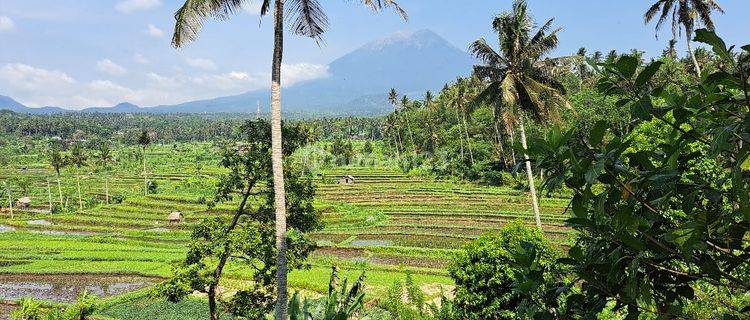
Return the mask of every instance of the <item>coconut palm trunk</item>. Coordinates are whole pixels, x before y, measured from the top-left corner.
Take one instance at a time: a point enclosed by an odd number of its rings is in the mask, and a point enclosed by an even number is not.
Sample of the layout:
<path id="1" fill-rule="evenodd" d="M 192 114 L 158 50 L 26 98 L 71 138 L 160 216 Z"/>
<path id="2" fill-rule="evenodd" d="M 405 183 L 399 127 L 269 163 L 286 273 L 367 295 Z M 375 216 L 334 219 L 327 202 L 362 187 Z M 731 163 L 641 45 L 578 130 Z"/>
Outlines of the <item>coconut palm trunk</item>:
<path id="1" fill-rule="evenodd" d="M 511 147 L 511 155 L 512 165 L 515 167 L 517 164 L 516 158 L 514 145 L 515 143 L 514 134 L 514 130 L 511 128 L 510 127 L 509 134 L 510 141 Z"/>
<path id="2" fill-rule="evenodd" d="M 413 134 L 410 123 L 408 112 L 405 112 L 404 115 L 405 120 L 408 134 L 409 134 L 410 141 L 412 145 L 412 150 L 413 154 L 416 154 L 417 144 L 416 146 L 415 141 L 413 135 Z"/>
<path id="3" fill-rule="evenodd" d="M 52 202 L 51 187 L 50 183 L 49 178 L 48 177 L 46 182 L 47 182 L 48 200 L 48 204 L 50 213 L 52 213 L 53 207 Z"/>
<path id="4" fill-rule="evenodd" d="M 61 189 L 61 183 L 60 174 L 58 173 L 56 174 L 57 186 L 59 195 L 60 205 L 63 206 L 63 195 Z"/>
<path id="5" fill-rule="evenodd" d="M 686 40 L 688 51 L 690 56 L 696 72 L 699 78 L 701 75 L 701 68 L 698 62 L 693 49 L 692 46 L 692 41 L 691 36 L 692 32 L 688 29 L 686 29 Z"/>
<path id="6" fill-rule="evenodd" d="M 470 159 L 472 166 L 474 165 L 474 161 L 473 152 L 471 145 L 470 137 L 468 131 L 468 123 L 467 119 L 466 114 L 465 112 L 462 112 L 463 118 L 464 131 L 466 136 L 466 140 L 468 151 L 469 151 Z"/>
<path id="7" fill-rule="evenodd" d="M 79 210 L 82 210 L 83 208 L 82 203 L 82 199 L 80 181 L 80 174 L 79 169 L 76 170 L 77 189 L 78 200 L 79 206 Z"/>
<path id="8" fill-rule="evenodd" d="M 527 143 L 525 131 L 524 120 L 522 117 L 519 122 L 519 126 L 521 137 L 521 141 L 524 152 L 524 159 L 526 168 L 527 176 L 531 197 L 533 210 L 537 227 L 542 228 L 539 209 L 537 197 L 536 190 L 534 183 L 532 168 L 530 160 L 528 156 L 527 149 Z"/>
<path id="9" fill-rule="evenodd" d="M 505 156 L 504 146 L 503 145 L 501 132 L 499 128 L 498 120 L 497 111 L 495 107 L 492 108 L 493 124 L 497 142 L 497 146 L 498 160 L 503 162 L 503 164 L 507 166 L 507 159 Z"/>
<path id="10" fill-rule="evenodd" d="M 144 195 L 145 197 L 148 193 L 148 183 L 146 165 L 146 147 L 145 144 L 142 148 L 143 163 L 143 167 L 144 187 Z"/>
<path id="11" fill-rule="evenodd" d="M 104 176 L 105 182 L 105 201 L 108 206 L 110 204 L 109 199 L 109 195 L 108 178 L 108 173 L 105 169 L 105 178 Z"/>
<path id="12" fill-rule="evenodd" d="M 283 55 L 283 0 L 276 0 L 274 16 L 274 46 L 272 66 L 271 105 L 271 124 L 272 166 L 275 210 L 276 244 L 277 253 L 276 266 L 277 295 L 276 308 L 276 319 L 287 319 L 287 258 L 286 251 L 287 247 L 286 238 L 286 209 L 282 151 L 281 110 L 281 67 Z"/>
<path id="13" fill-rule="evenodd" d="M 460 118 L 458 108 L 455 108 L 455 112 L 457 123 L 459 127 L 460 149 L 461 156 L 462 162 L 464 158 L 465 159 L 463 136 L 462 128 L 462 122 Z"/>
<path id="14" fill-rule="evenodd" d="M 8 185 L 7 190 L 8 197 L 9 209 L 11 219 L 15 218 L 14 217 L 13 205 L 11 191 L 10 187 Z"/>

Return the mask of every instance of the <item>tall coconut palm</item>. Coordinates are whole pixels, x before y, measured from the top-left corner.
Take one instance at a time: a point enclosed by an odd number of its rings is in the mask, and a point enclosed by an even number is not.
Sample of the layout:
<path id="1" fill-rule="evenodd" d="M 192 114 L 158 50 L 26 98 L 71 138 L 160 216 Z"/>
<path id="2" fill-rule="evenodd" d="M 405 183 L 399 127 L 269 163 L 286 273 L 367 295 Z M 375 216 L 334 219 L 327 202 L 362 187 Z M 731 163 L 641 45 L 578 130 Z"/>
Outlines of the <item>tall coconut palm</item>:
<path id="1" fill-rule="evenodd" d="M 435 135 L 434 124 L 433 125 L 434 120 L 434 116 L 437 112 L 434 109 L 435 104 L 433 102 L 434 97 L 431 91 L 427 90 L 424 96 L 424 102 L 425 108 L 427 112 L 427 117 L 428 135 L 429 147 L 428 151 L 431 153 L 434 153 L 435 145 L 435 139 L 436 139 Z"/>
<path id="2" fill-rule="evenodd" d="M 672 37 L 674 41 L 681 33 L 683 28 L 685 32 L 687 47 L 698 76 L 701 74 L 701 68 L 695 56 L 692 46 L 692 35 L 695 29 L 701 25 L 705 26 L 708 30 L 714 30 L 714 23 L 710 14 L 715 10 L 721 13 L 724 12 L 716 0 L 657 0 L 646 12 L 644 16 L 645 23 L 650 23 L 659 14 L 656 26 L 657 35 L 663 24 L 668 19 L 671 13 Z"/>
<path id="3" fill-rule="evenodd" d="M 527 146 L 524 119 L 526 114 L 540 121 L 559 118 L 557 107 L 568 104 L 564 96 L 565 90 L 562 84 L 554 78 L 556 73 L 561 70 L 561 66 L 573 62 L 575 58 L 567 57 L 542 59 L 558 45 L 557 33 L 560 29 L 551 30 L 553 19 L 547 21 L 532 34 L 534 23 L 528 14 L 526 0 L 514 1 L 512 11 L 500 14 L 493 20 L 493 28 L 499 35 L 499 52 L 494 50 L 484 39 L 477 39 L 470 47 L 470 51 L 485 64 L 473 66 L 475 75 L 490 82 L 477 99 L 484 100 L 497 100 L 503 104 L 506 117 L 519 126 L 533 210 L 537 226 L 541 227 L 541 222 L 536 192 L 530 160 L 527 154 Z"/>
<path id="4" fill-rule="evenodd" d="M 677 40 L 673 39 L 671 39 L 668 44 L 667 48 L 663 49 L 662 55 L 663 57 L 667 57 L 672 59 L 676 59 L 677 57 L 677 53 L 676 48 Z"/>
<path id="5" fill-rule="evenodd" d="M 109 166 L 112 160 L 113 160 L 109 145 L 107 141 L 103 141 L 98 144 L 97 162 L 103 171 L 104 175 L 105 202 L 109 205 L 109 187 L 108 180 Z"/>
<path id="6" fill-rule="evenodd" d="M 60 178 L 61 174 L 61 170 L 66 164 L 65 158 L 63 156 L 57 149 L 51 149 L 49 154 L 49 158 L 50 164 L 56 173 L 57 187 L 59 195 L 60 206 L 63 206 L 63 197 L 61 189 L 61 180 Z"/>
<path id="7" fill-rule="evenodd" d="M 148 146 L 151 142 L 151 139 L 149 134 L 146 130 L 142 130 L 142 131 L 137 140 L 138 144 L 140 144 L 142 149 L 142 156 L 143 170 L 142 172 L 144 180 L 144 196 L 148 194 L 148 179 L 146 163 L 146 150 Z"/>
<path id="8" fill-rule="evenodd" d="M 88 156 L 87 156 L 83 146 L 79 143 L 75 143 L 71 149 L 71 152 L 68 161 L 70 164 L 76 167 L 77 194 L 78 198 L 79 210 L 83 209 L 81 188 L 80 181 L 80 169 L 87 165 Z"/>
<path id="9" fill-rule="evenodd" d="M 470 158 L 471 165 L 474 165 L 473 151 L 468 130 L 468 123 L 466 117 L 468 107 L 467 100 L 467 81 L 463 78 L 458 78 L 454 87 L 454 91 L 450 98 L 450 102 L 454 107 L 459 128 L 460 133 L 466 141 L 466 145 Z"/>
<path id="10" fill-rule="evenodd" d="M 412 151 L 415 155 L 417 151 L 417 146 L 415 142 L 409 118 L 410 110 L 409 111 L 410 105 L 410 101 L 405 94 L 400 101 L 401 108 L 403 111 L 402 113 L 404 117 L 408 134 L 409 134 L 410 142 L 412 146 Z"/>
<path id="11" fill-rule="evenodd" d="M 395 88 L 391 88 L 389 93 L 388 100 L 394 109 L 394 117 L 393 121 L 396 134 L 397 142 L 397 147 L 403 150 L 403 143 L 400 132 L 402 127 L 399 125 L 401 117 L 399 116 L 398 99 L 398 94 Z"/>
<path id="12" fill-rule="evenodd" d="M 319 43 L 328 25 L 328 19 L 318 0 L 261 0 L 260 13 L 262 17 L 268 14 L 273 2 L 274 30 L 274 45 L 271 69 L 271 131 L 273 184 L 274 194 L 277 259 L 277 267 L 276 274 L 278 290 L 277 289 L 276 319 L 287 319 L 287 285 L 286 240 L 286 203 L 283 170 L 281 124 L 281 70 L 283 54 L 284 17 L 285 13 L 291 16 L 286 18 L 291 22 L 291 29 L 297 35 L 313 38 Z M 186 0 L 184 4 L 175 14 L 175 29 L 171 43 L 178 48 L 191 41 L 195 40 L 206 18 L 213 17 L 220 19 L 227 19 L 233 14 L 241 10 L 250 1 L 244 0 Z M 406 20 L 406 12 L 393 0 L 359 0 L 363 5 L 377 12 L 389 7 L 394 9 Z M 285 12 L 284 6 L 288 1 L 289 6 Z"/>

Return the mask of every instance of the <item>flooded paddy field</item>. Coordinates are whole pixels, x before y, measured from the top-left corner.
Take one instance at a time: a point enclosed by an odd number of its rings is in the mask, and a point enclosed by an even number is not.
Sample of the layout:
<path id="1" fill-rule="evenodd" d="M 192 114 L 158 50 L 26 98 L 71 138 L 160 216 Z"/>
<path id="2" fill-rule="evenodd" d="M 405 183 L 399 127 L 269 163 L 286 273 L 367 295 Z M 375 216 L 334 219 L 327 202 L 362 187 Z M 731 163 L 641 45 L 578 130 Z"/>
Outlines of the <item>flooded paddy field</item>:
<path id="1" fill-rule="evenodd" d="M 131 276 L 120 276 L 84 274 L 45 275 L 25 274 L 0 274 L 0 300 L 13 301 L 26 297 L 61 303 L 70 303 L 74 302 L 78 294 L 85 290 L 99 297 L 106 297 L 126 293 L 152 285 L 156 280 L 155 278 Z"/>

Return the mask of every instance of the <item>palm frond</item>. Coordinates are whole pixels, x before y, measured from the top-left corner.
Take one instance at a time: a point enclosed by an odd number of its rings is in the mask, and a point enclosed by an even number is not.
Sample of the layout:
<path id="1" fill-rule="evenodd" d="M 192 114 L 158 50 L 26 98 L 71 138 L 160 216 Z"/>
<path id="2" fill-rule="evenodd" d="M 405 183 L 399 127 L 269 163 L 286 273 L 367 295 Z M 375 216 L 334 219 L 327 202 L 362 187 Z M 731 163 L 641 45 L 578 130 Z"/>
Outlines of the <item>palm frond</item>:
<path id="1" fill-rule="evenodd" d="M 477 78 L 484 79 L 488 79 L 493 81 L 497 81 L 502 78 L 507 71 L 507 67 L 501 67 L 501 68 L 494 66 L 478 65 L 473 66 L 473 73 Z"/>
<path id="2" fill-rule="evenodd" d="M 288 18 L 292 21 L 292 32 L 298 35 L 313 38 L 318 42 L 322 40 L 322 35 L 328 27 L 328 18 L 318 0 L 291 0 L 289 5 L 286 10 Z"/>
<path id="3" fill-rule="evenodd" d="M 557 34 L 561 29 L 559 28 L 552 31 L 549 35 L 545 35 L 537 39 L 534 39 L 535 41 L 529 44 L 526 49 L 527 57 L 532 58 L 538 58 L 542 57 L 546 55 L 557 47 L 559 43 L 559 38 L 558 40 Z"/>
<path id="4" fill-rule="evenodd" d="M 544 38 L 547 33 L 551 27 L 554 20 L 554 17 L 553 19 L 549 19 L 546 23 L 539 28 L 536 33 L 531 39 L 530 43 L 532 44 L 537 43 L 543 38 Z"/>
<path id="5" fill-rule="evenodd" d="M 227 19 L 228 17 L 241 9 L 246 0 L 186 0 L 182 7 L 175 13 L 175 28 L 172 39 L 172 45 L 178 48 L 187 43 L 195 40 L 202 27 L 204 20 L 209 17 L 213 17 L 219 19 Z"/>
<path id="6" fill-rule="evenodd" d="M 472 43 L 469 48 L 469 52 L 473 55 L 478 59 L 488 65 L 493 66 L 497 65 L 501 63 L 502 58 L 482 37 Z"/>
<path id="7" fill-rule="evenodd" d="M 723 9 L 713 0 L 692 0 L 693 8 L 697 15 L 700 19 L 700 21 L 706 28 L 710 30 L 714 30 L 715 28 L 711 14 L 712 10 L 717 10 L 718 12 L 723 13 Z"/>
<path id="8" fill-rule="evenodd" d="M 271 0 L 263 0 L 263 2 L 261 6 L 260 14 L 261 16 L 265 16 L 268 12 L 270 9 Z"/>
<path id="9" fill-rule="evenodd" d="M 372 9 L 373 11 L 378 12 L 384 8 L 388 8 L 392 7 L 404 20 L 408 20 L 408 14 L 396 1 L 392 0 L 361 0 L 364 5 Z"/>

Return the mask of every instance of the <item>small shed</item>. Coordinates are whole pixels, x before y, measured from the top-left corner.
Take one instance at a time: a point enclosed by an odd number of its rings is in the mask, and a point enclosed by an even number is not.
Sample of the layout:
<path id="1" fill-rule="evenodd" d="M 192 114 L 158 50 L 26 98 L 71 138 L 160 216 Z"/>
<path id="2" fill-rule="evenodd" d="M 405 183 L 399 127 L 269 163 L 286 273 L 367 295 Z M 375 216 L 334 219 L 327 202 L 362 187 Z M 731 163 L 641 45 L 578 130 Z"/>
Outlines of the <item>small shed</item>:
<path id="1" fill-rule="evenodd" d="M 356 180 L 353 176 L 349 175 L 344 175 L 346 176 L 342 176 L 339 180 L 339 184 L 346 185 L 353 185 L 356 181 Z"/>
<path id="2" fill-rule="evenodd" d="M 175 212 L 171 212 L 168 216 L 168 220 L 170 224 L 178 224 L 182 221 L 183 217 L 182 213 L 179 211 L 173 211 Z"/>
<path id="3" fill-rule="evenodd" d="M 22 197 L 16 201 L 16 206 L 20 208 L 28 208 L 31 204 L 31 199 L 28 197 Z"/>

